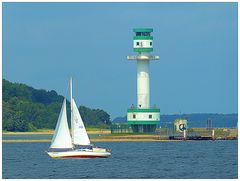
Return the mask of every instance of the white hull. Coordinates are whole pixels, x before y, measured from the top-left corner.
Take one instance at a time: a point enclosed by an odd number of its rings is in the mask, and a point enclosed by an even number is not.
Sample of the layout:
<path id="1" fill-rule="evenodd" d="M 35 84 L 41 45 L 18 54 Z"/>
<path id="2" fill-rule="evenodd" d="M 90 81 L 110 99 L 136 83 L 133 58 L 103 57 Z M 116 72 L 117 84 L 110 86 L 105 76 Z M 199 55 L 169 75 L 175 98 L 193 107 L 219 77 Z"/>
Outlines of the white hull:
<path id="1" fill-rule="evenodd" d="M 55 158 L 103 158 L 107 157 L 111 155 L 111 153 L 106 151 L 107 152 L 103 152 L 88 150 L 71 150 L 73 151 L 56 152 L 47 152 L 50 157 Z"/>

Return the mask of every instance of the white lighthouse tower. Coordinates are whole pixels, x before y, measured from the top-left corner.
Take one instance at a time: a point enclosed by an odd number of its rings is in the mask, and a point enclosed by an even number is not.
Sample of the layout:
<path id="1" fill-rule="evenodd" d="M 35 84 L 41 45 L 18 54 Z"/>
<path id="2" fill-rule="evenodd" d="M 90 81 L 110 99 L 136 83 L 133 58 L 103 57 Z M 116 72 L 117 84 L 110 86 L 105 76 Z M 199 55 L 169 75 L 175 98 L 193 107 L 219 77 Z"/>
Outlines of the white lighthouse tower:
<path id="1" fill-rule="evenodd" d="M 134 132 L 154 132 L 156 128 L 157 124 L 159 124 L 160 118 L 160 109 L 155 107 L 151 107 L 150 100 L 150 83 L 149 66 L 150 60 L 158 60 L 160 56 L 154 56 L 149 53 L 153 51 L 153 38 L 151 34 L 154 30 L 151 28 L 135 28 L 133 30 L 135 34 L 133 42 L 133 47 L 135 52 L 138 54 L 133 56 L 127 56 L 128 60 L 137 60 L 137 107 L 133 106 L 127 110 L 127 116 L 128 124 L 130 124 Z"/>

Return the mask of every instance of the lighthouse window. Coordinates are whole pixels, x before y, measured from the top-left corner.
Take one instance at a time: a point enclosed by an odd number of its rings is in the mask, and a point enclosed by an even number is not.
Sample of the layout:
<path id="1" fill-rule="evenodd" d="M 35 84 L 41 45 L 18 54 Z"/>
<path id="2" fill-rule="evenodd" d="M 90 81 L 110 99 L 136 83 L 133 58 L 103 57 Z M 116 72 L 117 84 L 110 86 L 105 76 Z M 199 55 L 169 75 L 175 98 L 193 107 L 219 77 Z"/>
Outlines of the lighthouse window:
<path id="1" fill-rule="evenodd" d="M 150 33 L 148 32 L 143 32 L 143 34 L 142 32 L 143 36 L 150 36 Z"/>
<path id="2" fill-rule="evenodd" d="M 150 42 L 150 46 L 152 46 L 152 42 Z"/>
<path id="3" fill-rule="evenodd" d="M 136 45 L 139 45 L 141 43 L 137 42 L 136 41 Z"/>
<path id="4" fill-rule="evenodd" d="M 150 120 L 152 117 L 152 115 L 149 115 Z"/>
<path id="5" fill-rule="evenodd" d="M 141 32 L 136 32 L 136 36 L 141 36 Z"/>
<path id="6" fill-rule="evenodd" d="M 134 113 L 133 116 L 134 120 L 136 117 L 136 115 Z"/>

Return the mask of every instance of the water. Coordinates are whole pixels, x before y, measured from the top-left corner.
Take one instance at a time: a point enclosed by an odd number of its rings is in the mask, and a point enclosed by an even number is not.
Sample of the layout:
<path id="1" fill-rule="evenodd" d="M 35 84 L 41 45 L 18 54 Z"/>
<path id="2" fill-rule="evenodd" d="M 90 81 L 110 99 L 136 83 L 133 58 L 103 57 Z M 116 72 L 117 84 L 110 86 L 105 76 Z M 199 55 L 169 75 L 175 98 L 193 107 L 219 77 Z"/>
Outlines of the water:
<path id="1" fill-rule="evenodd" d="M 112 156 L 108 158 L 86 159 L 52 159 L 43 151 L 48 149 L 50 143 L 3 143 L 3 178 L 19 179 L 24 178 L 38 179 L 45 178 L 73 178 L 71 179 L 89 178 L 174 178 L 237 178 L 237 171 L 238 167 L 237 158 L 237 140 L 232 141 L 209 141 L 165 142 L 115 142 L 95 143 L 99 146 L 110 148 L 112 149 Z"/>
<path id="2" fill-rule="evenodd" d="M 31 140 L 46 139 L 51 140 L 53 136 L 52 134 L 35 134 L 37 135 L 31 134 L 24 134 L 16 135 L 11 134 L 7 135 L 2 135 L 2 139 L 5 140 Z M 99 134 L 91 134 L 87 135 L 91 138 L 91 137 L 95 137 L 101 135 Z"/>
<path id="3" fill-rule="evenodd" d="M 35 134 L 29 135 L 31 134 L 27 135 L 23 134 L 24 135 L 3 135 L 2 138 L 4 140 L 34 140 L 43 139 L 47 139 L 51 140 L 53 136 L 52 134 L 45 134 L 33 135 Z"/>

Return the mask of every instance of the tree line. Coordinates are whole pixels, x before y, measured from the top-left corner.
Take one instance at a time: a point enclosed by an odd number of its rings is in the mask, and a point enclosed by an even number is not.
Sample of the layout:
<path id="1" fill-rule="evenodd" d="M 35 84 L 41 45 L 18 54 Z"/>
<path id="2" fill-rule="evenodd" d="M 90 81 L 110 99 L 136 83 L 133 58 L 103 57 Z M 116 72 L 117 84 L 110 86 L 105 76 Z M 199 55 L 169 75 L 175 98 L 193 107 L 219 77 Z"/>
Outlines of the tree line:
<path id="1" fill-rule="evenodd" d="M 3 118 L 2 124 L 3 130 L 10 131 L 35 131 L 38 129 L 54 129 L 57 121 L 64 97 L 57 94 L 55 90 L 47 91 L 42 89 L 38 90 L 24 84 L 18 83 L 13 83 L 3 78 L 2 84 L 3 106 Z M 99 109 L 92 109 L 84 106 L 80 106 L 79 110 L 86 127 L 90 126 L 99 127 L 107 127 L 111 124 L 110 115 L 106 111 Z M 68 101 L 67 103 L 68 120 L 70 124 L 70 105 Z"/>

